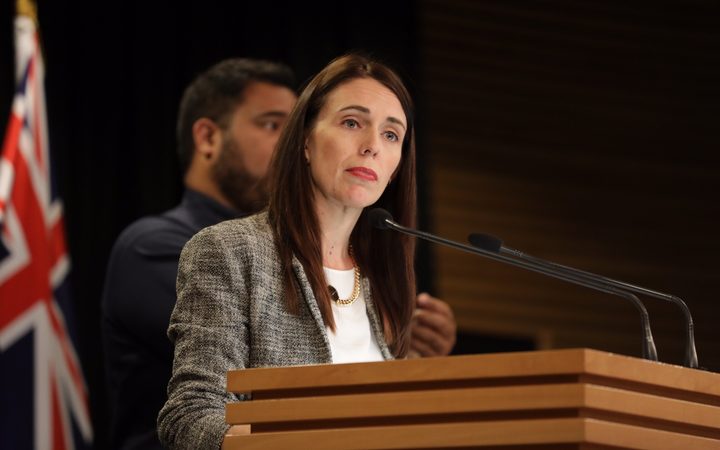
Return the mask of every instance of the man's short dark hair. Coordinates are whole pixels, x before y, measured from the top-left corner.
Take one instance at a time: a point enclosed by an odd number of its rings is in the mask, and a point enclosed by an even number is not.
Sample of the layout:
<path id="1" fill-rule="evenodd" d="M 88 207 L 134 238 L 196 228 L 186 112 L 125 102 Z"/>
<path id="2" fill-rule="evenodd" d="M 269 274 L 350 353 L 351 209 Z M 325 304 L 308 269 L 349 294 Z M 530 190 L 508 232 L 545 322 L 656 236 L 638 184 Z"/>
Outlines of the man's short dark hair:
<path id="1" fill-rule="evenodd" d="M 235 109 L 243 100 L 243 95 L 247 86 L 253 82 L 265 82 L 285 87 L 295 91 L 295 81 L 293 72 L 289 67 L 283 64 L 269 61 L 240 58 L 222 60 L 199 75 L 185 90 L 180 104 L 177 123 L 178 152 L 181 169 L 185 173 L 191 162 L 194 150 L 192 127 L 195 121 L 204 117 L 212 120 L 225 129 L 228 125 L 230 117 Z"/>

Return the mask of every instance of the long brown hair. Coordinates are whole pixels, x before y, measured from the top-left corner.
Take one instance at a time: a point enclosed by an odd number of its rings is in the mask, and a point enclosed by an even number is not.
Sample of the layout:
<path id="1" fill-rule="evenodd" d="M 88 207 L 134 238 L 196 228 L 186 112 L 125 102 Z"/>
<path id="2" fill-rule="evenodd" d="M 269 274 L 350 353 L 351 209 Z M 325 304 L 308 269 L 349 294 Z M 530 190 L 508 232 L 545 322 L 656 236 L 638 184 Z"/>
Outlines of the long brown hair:
<path id="1" fill-rule="evenodd" d="M 320 231 L 313 200 L 311 175 L 304 156 L 304 145 L 329 94 L 341 84 L 357 78 L 372 78 L 391 90 L 400 102 L 407 120 L 407 129 L 402 145 L 402 156 L 394 177 L 377 202 L 363 211 L 351 235 L 355 258 L 362 274 L 369 279 L 372 293 L 391 350 L 396 357 L 406 356 L 409 346 L 409 328 L 415 302 L 414 240 L 392 232 L 375 229 L 367 219 L 367 210 L 380 206 L 392 213 L 396 222 L 414 228 L 416 219 L 416 199 L 414 117 L 411 97 L 397 74 L 385 65 L 358 54 L 348 54 L 334 60 L 312 79 L 302 92 L 281 136 L 270 169 L 268 180 L 270 188 L 269 218 L 280 255 L 287 301 L 291 311 L 299 312 L 299 288 L 292 269 L 293 254 L 302 263 L 315 296 L 325 324 L 334 330 L 335 326 L 322 263 Z"/>

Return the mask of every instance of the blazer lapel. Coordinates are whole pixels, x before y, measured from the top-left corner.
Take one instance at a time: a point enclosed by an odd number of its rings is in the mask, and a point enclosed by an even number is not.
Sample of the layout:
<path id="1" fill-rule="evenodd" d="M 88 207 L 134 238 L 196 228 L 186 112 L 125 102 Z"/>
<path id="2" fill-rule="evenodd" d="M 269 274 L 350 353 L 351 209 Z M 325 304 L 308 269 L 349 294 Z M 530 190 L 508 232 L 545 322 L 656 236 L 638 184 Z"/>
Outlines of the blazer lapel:
<path id="1" fill-rule="evenodd" d="M 377 343 L 385 360 L 391 360 L 395 358 L 390 351 L 384 337 L 384 328 L 380 322 L 379 316 L 373 300 L 368 279 L 363 277 L 362 282 L 363 295 L 365 300 L 368 318 Z"/>
<path id="2" fill-rule="evenodd" d="M 322 335 L 325 346 L 322 350 L 323 354 L 322 356 L 328 363 L 332 362 L 332 355 L 325 325 L 315 297 L 302 265 L 298 259 L 294 255 L 291 262 L 303 296 L 314 319 L 320 333 Z"/>

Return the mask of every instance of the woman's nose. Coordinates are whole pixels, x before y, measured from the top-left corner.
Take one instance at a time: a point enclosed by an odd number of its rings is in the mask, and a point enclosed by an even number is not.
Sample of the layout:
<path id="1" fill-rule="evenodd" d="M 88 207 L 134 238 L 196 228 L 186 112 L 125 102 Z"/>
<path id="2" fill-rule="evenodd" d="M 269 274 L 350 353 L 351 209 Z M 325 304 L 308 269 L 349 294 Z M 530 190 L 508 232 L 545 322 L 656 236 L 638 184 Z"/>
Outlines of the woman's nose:
<path id="1" fill-rule="evenodd" d="M 364 156 L 374 156 L 378 153 L 380 146 L 380 140 L 376 133 L 368 133 L 368 134 L 361 147 L 361 154 Z"/>

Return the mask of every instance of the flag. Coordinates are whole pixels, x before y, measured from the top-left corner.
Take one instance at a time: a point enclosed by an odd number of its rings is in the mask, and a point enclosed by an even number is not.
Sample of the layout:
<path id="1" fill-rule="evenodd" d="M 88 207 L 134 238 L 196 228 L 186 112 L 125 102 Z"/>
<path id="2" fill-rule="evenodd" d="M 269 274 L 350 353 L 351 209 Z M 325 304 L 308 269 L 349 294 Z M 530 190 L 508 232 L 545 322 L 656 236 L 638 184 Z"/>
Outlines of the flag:
<path id="1" fill-rule="evenodd" d="M 92 429 L 89 411 L 87 389 L 74 345 L 67 285 L 70 263 L 65 245 L 62 204 L 57 194 L 52 175 L 45 110 L 44 87 L 44 71 L 36 25 L 35 7 L 30 0 L 18 0 L 15 22 L 16 74 L 17 86 L 0 157 L 0 448 L 49 450 L 85 448 L 92 443 Z"/>

